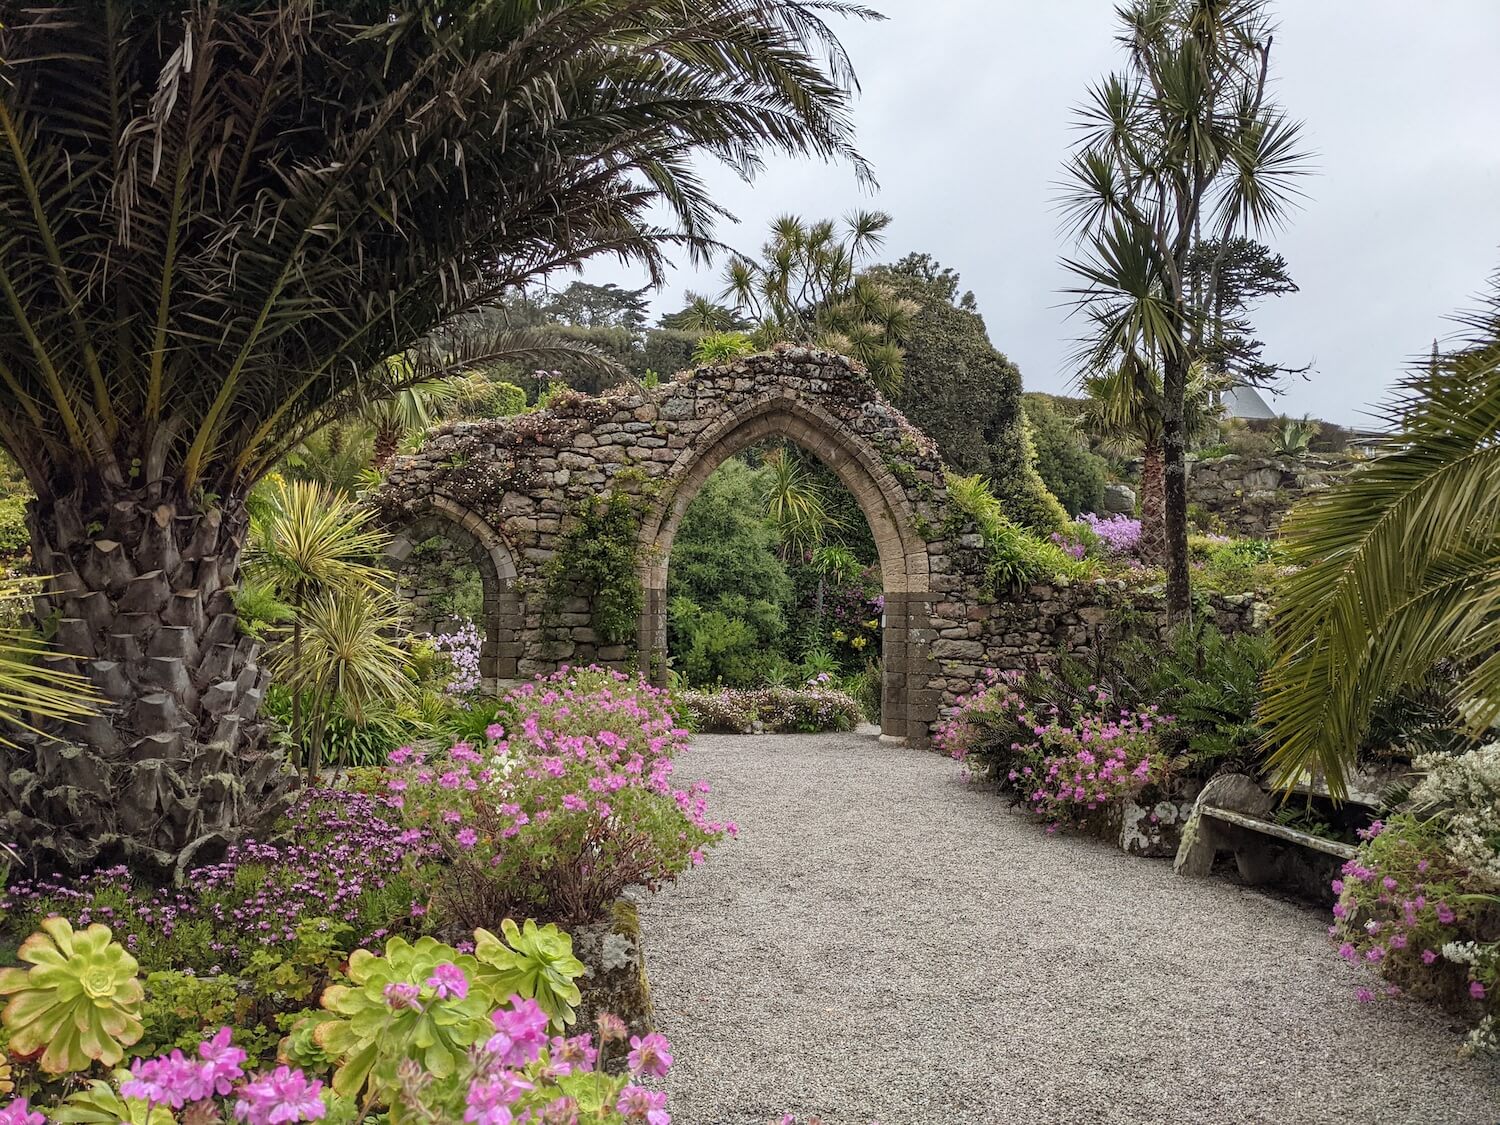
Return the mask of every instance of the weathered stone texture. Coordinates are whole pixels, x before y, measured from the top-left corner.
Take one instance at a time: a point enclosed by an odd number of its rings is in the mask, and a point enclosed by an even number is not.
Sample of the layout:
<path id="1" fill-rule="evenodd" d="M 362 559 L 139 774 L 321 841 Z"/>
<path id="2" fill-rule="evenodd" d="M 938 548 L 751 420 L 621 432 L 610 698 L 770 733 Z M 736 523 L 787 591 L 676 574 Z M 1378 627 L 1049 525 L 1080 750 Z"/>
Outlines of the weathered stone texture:
<path id="1" fill-rule="evenodd" d="M 1263 538 L 1274 533 L 1290 506 L 1312 491 L 1322 490 L 1348 473 L 1357 462 L 1346 456 L 1254 457 L 1231 455 L 1206 460 L 1190 459 L 1188 475 L 1189 503 L 1220 519 L 1229 533 Z"/>

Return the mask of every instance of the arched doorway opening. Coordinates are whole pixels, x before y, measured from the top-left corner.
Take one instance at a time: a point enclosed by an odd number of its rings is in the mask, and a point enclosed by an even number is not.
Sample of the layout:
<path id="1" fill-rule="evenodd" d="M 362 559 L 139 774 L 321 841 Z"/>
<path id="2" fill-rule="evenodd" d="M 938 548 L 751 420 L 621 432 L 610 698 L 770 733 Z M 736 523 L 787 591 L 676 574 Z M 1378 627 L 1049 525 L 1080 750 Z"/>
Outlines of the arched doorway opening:
<path id="1" fill-rule="evenodd" d="M 513 555 L 501 536 L 481 518 L 441 496 L 434 497 L 424 515 L 394 531 L 385 553 L 398 597 L 407 605 L 413 632 L 437 634 L 455 629 L 462 620 L 472 621 L 480 636 L 479 690 L 495 695 L 505 681 L 515 680 L 521 651 L 522 614 L 515 587 L 517 574 Z"/>
<path id="2" fill-rule="evenodd" d="M 930 713 L 927 685 L 931 670 L 925 642 L 930 634 L 930 597 L 927 543 L 917 534 L 916 519 L 900 483 L 872 449 L 816 407 L 790 396 L 769 396 L 732 413 L 703 432 L 674 462 L 660 503 L 642 525 L 642 577 L 645 599 L 638 643 L 657 683 L 665 683 L 667 663 L 668 574 L 674 539 L 689 505 L 723 462 L 751 446 L 778 436 L 796 444 L 825 464 L 853 496 L 870 527 L 878 557 L 884 602 L 882 619 L 881 724 L 883 736 L 925 743 Z"/>

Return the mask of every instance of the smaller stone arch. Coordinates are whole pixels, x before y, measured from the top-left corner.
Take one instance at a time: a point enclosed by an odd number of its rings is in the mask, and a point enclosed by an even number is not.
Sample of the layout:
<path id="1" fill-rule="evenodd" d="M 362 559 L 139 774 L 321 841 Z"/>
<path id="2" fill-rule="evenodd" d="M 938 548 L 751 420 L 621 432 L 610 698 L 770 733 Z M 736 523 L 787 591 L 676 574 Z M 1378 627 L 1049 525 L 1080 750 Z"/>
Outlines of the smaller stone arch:
<path id="1" fill-rule="evenodd" d="M 384 553 L 391 569 L 399 574 L 419 544 L 435 536 L 444 538 L 464 552 L 479 570 L 482 588 L 482 607 L 478 623 L 481 635 L 480 668 L 481 690 L 487 694 L 497 694 L 502 683 L 516 679 L 521 651 L 522 610 L 516 588 L 517 570 L 513 554 L 503 537 L 484 518 L 445 496 L 433 495 L 394 530 Z"/>

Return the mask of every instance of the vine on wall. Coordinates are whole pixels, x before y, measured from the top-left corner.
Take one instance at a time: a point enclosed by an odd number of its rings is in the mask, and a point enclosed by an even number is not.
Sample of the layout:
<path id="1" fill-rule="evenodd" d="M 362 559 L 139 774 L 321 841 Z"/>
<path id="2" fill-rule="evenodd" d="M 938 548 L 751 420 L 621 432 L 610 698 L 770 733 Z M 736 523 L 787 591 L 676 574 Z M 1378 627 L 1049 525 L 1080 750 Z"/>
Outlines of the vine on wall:
<path id="1" fill-rule="evenodd" d="M 608 493 L 587 498 L 578 506 L 573 524 L 562 535 L 556 552 L 545 568 L 544 607 L 549 616 L 560 613 L 568 596 L 587 598 L 590 604 L 591 626 L 602 645 L 618 645 L 634 639 L 644 597 L 637 569 L 641 503 L 638 497 L 614 489 Z"/>

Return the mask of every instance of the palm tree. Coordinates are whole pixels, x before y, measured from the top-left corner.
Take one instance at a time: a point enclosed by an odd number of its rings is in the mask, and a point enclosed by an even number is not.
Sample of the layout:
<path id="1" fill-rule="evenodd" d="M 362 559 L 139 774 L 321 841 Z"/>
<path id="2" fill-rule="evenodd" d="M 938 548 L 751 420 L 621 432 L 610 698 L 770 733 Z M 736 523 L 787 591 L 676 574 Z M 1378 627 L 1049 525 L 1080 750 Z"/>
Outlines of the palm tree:
<path id="1" fill-rule="evenodd" d="M 396 641 L 403 619 L 401 608 L 389 593 L 377 587 L 325 591 L 314 597 L 294 619 L 297 644 L 283 644 L 273 656 L 273 665 L 291 690 L 295 708 L 305 697 L 309 705 L 308 755 L 305 764 L 307 782 L 312 785 L 321 766 L 323 738 L 335 707 L 355 725 L 362 727 L 373 704 L 402 702 L 413 694 L 414 684 L 407 672 L 411 664 L 410 652 Z M 293 731 L 293 747 L 301 748 L 305 740 L 300 728 Z"/>
<path id="2" fill-rule="evenodd" d="M 394 0 L 390 3 L 100 4 L 8 5 L 0 32 L 0 445 L 17 460 L 37 497 L 30 522 L 33 560 L 53 578 L 37 612 L 63 620 L 89 675 L 115 692 L 115 706 L 88 728 L 80 755 L 23 755 L 25 845 L 38 862 L 103 860 L 105 850 L 161 865 L 237 833 L 245 816 L 273 808 L 286 783 L 253 739 L 206 772 L 200 760 L 217 725 L 205 702 L 253 716 L 254 683 L 214 679 L 236 637 L 231 589 L 238 580 L 250 487 L 308 435 L 373 400 L 477 364 L 515 340 L 469 314 L 530 281 L 603 255 L 641 264 L 658 280 L 669 248 L 707 253 L 719 214 L 693 162 L 703 154 L 752 175 L 764 150 L 849 160 L 869 178 L 852 141 L 850 66 L 824 16 L 873 12 L 833 0 L 696 0 L 691 4 L 561 0 Z M 146 745 L 135 702 L 167 690 L 177 707 L 171 737 Z M 137 792 L 155 843 L 137 848 L 111 794 Z M 96 645 L 126 629 L 146 641 L 139 656 L 102 661 Z M 148 653 L 157 624 L 175 629 L 170 652 Z M 103 780 L 87 794 L 69 780 L 81 770 Z M 411 360 L 398 371 L 384 361 L 401 353 Z"/>
<path id="3" fill-rule="evenodd" d="M 1390 434 L 1380 455 L 1332 488 L 1311 494 L 1290 511 L 1280 530 L 1288 561 L 1299 568 L 1285 580 L 1277 601 L 1274 636 L 1278 657 L 1268 673 L 1259 714 L 1279 784 L 1292 785 L 1305 769 L 1320 769 L 1334 793 L 1344 792 L 1347 774 L 1375 706 L 1404 687 L 1422 682 L 1442 660 L 1460 668 L 1453 702 L 1476 733 L 1500 720 L 1500 400 L 1500 280 L 1499 276 L 1482 311 L 1466 319 L 1469 336 L 1458 348 L 1408 376 L 1388 410 Z"/>
<path id="4" fill-rule="evenodd" d="M 1185 465 L 1188 385 L 1193 367 L 1215 349 L 1212 317 L 1223 261 L 1237 234 L 1263 231 L 1281 224 L 1296 196 L 1295 180 L 1307 170 L 1299 128 L 1270 98 L 1268 82 L 1273 30 L 1266 0 L 1133 0 L 1119 6 L 1120 42 L 1129 53 L 1129 68 L 1098 83 L 1079 114 L 1082 137 L 1067 167 L 1065 213 L 1085 252 L 1063 263 L 1080 281 L 1070 291 L 1091 325 L 1079 348 L 1083 371 L 1109 370 L 1131 355 L 1161 373 L 1168 610 L 1179 621 L 1189 615 Z M 1212 241 L 1220 247 L 1217 260 L 1191 267 L 1195 248 Z"/>
<path id="5" fill-rule="evenodd" d="M 783 446 L 769 452 L 763 460 L 769 472 L 766 484 L 766 519 L 781 544 L 783 559 L 793 556 L 800 558 L 820 545 L 833 525 L 822 491 L 804 469 L 800 461 Z"/>
<path id="6" fill-rule="evenodd" d="M 778 342 L 809 343 L 850 356 L 864 364 L 877 387 L 891 395 L 901 386 L 903 352 L 899 343 L 920 306 L 897 296 L 890 286 L 858 271 L 860 262 L 881 244 L 892 217 L 882 212 L 857 212 L 847 218 L 842 234 L 829 219 L 809 224 L 787 214 L 772 223 L 772 238 L 763 248 L 761 262 L 739 255 L 726 266 L 724 296 L 756 320 L 755 343 L 763 348 Z"/>
<path id="7" fill-rule="evenodd" d="M 1078 417 L 1078 426 L 1112 452 L 1128 456 L 1139 450 L 1142 456 L 1140 560 L 1152 566 L 1163 566 L 1167 560 L 1164 448 L 1165 425 L 1162 380 L 1158 373 L 1131 355 L 1113 372 L 1084 379 L 1084 399 Z M 1212 387 L 1199 365 L 1189 379 L 1187 420 L 1189 440 L 1198 439 L 1213 431 L 1219 411 L 1213 402 Z"/>
<path id="8" fill-rule="evenodd" d="M 455 396 L 456 390 L 450 380 L 431 380 L 407 385 L 393 395 L 384 397 L 361 409 L 357 416 L 372 427 L 374 432 L 370 467 L 377 473 L 383 474 L 394 459 L 407 435 L 426 431 L 440 415 L 442 406 Z"/>

